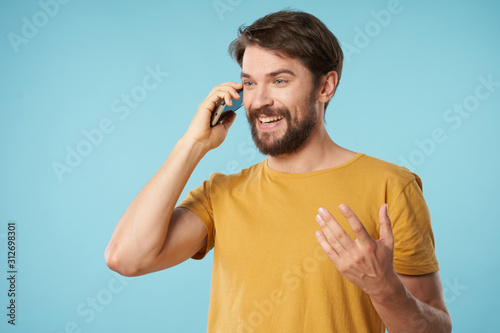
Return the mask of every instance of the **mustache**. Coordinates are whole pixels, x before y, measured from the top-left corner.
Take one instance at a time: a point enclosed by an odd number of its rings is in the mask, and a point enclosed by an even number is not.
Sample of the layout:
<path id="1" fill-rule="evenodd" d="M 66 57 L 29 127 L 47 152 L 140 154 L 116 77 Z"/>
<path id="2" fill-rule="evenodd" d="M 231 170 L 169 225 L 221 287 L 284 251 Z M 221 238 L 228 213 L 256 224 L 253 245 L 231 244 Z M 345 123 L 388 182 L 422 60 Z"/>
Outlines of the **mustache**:
<path id="1" fill-rule="evenodd" d="M 286 118 L 290 119 L 291 115 L 288 109 L 284 107 L 278 108 L 262 107 L 264 108 L 257 108 L 259 109 L 252 108 L 248 111 L 250 120 L 251 119 L 259 117 L 257 116 L 259 115 L 263 115 L 268 117 L 277 116 L 283 116 Z"/>

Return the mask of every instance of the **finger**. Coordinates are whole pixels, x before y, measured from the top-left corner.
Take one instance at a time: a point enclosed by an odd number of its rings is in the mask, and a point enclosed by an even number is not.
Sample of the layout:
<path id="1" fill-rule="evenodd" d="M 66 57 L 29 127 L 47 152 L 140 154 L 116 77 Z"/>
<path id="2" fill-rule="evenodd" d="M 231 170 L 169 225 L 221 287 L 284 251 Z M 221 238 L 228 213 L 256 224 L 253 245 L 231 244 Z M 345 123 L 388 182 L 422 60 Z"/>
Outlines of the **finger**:
<path id="1" fill-rule="evenodd" d="M 224 100 L 226 104 L 231 103 L 230 105 L 232 105 L 232 101 L 230 92 L 225 90 L 214 90 L 216 91 L 212 91 L 210 95 L 205 99 L 200 106 L 204 105 L 203 106 L 203 109 L 208 110 L 211 114 L 215 109 L 217 104 L 220 100 Z"/>
<path id="2" fill-rule="evenodd" d="M 230 127 L 234 121 L 236 117 L 236 113 L 232 111 L 227 111 L 229 112 L 225 112 L 222 116 L 221 114 L 220 122 L 224 127 L 226 130 L 227 131 Z"/>
<path id="3" fill-rule="evenodd" d="M 225 94 L 225 97 L 224 95 L 226 105 L 231 106 L 233 105 L 232 101 L 232 97 L 230 92 L 227 92 L 230 94 Z"/>
<path id="4" fill-rule="evenodd" d="M 239 94 L 237 90 L 242 89 L 242 85 L 234 82 L 228 82 L 223 84 L 215 86 L 209 94 L 208 93 L 207 99 L 216 102 L 222 98 L 226 99 L 226 105 L 232 99 L 238 99 L 240 98 Z M 228 96 L 229 100 L 225 98 Z"/>
<path id="5" fill-rule="evenodd" d="M 365 228 L 359 219 L 349 206 L 345 204 L 341 204 L 339 207 L 342 213 L 347 220 L 351 228 L 354 232 L 357 238 L 360 242 L 365 242 L 371 239 L 373 239 L 372 238 L 366 230 Z"/>
<path id="6" fill-rule="evenodd" d="M 235 96 L 233 93 L 233 99 L 239 100 L 241 97 L 238 91 L 237 90 Z"/>
<path id="7" fill-rule="evenodd" d="M 225 100 L 225 104 L 229 106 L 233 105 L 232 99 L 239 100 L 241 97 L 236 89 L 232 86 L 217 86 L 218 90 L 214 90 L 213 92 L 218 97 L 216 98 L 215 102 L 222 98 Z"/>
<path id="8" fill-rule="evenodd" d="M 241 87 L 236 88 L 232 86 L 229 92 L 231 94 L 231 98 L 237 100 L 239 100 L 241 97 L 238 91 L 239 89 L 243 89 L 243 85 L 241 84 L 240 83 Z M 229 103 L 230 106 L 232 106 L 232 100 L 230 105 Z"/>
<path id="9" fill-rule="evenodd" d="M 235 89 L 235 90 L 244 88 L 243 87 L 243 83 L 241 82 L 238 82 L 230 81 L 220 84 L 220 86 L 229 86 Z"/>
<path id="10" fill-rule="evenodd" d="M 318 230 L 315 234 L 318 242 L 325 253 L 334 263 L 336 266 L 340 258 L 339 254 L 338 254 L 325 237 L 323 233 L 322 232 Z"/>
<path id="11" fill-rule="evenodd" d="M 394 237 L 392 228 L 392 224 L 389 217 L 388 212 L 388 206 L 387 204 L 383 204 L 380 209 L 379 212 L 380 234 L 380 241 L 387 245 L 389 247 L 393 248 L 394 246 Z"/>
<path id="12" fill-rule="evenodd" d="M 230 93 L 228 90 L 224 90 L 221 88 L 222 89 L 213 90 L 205 100 L 215 104 L 217 102 L 222 99 L 226 99 L 226 97 L 227 95 L 230 99 L 231 97 Z"/>
<path id="13" fill-rule="evenodd" d="M 233 81 L 229 81 L 218 85 L 213 88 L 213 91 L 220 90 L 230 90 L 227 88 L 231 88 L 235 90 L 241 89 L 243 88 L 243 84 L 241 82 L 239 83 Z"/>
<path id="14" fill-rule="evenodd" d="M 238 88 L 233 91 L 231 91 L 232 97 L 234 99 L 239 100 L 241 97 L 238 91 L 239 89 L 243 89 L 243 87 L 239 88 Z"/>
<path id="15" fill-rule="evenodd" d="M 352 240 L 342 227 L 329 211 L 325 208 L 321 207 L 318 211 L 318 216 L 317 214 L 316 219 L 325 234 L 326 238 L 339 254 L 342 254 L 346 250 L 350 249 L 354 244 Z"/>

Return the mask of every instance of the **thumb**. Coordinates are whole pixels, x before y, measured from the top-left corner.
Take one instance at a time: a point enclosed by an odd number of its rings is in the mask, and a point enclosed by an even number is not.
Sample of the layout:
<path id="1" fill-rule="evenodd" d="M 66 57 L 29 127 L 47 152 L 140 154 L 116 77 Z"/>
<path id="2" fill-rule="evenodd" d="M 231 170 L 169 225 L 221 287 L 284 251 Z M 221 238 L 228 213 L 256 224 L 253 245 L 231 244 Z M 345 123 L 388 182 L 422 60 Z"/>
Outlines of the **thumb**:
<path id="1" fill-rule="evenodd" d="M 224 127 L 226 131 L 230 128 L 234 121 L 236 117 L 236 113 L 232 111 L 227 115 L 225 116 L 224 117 L 221 122 L 221 123 Z"/>
<path id="2" fill-rule="evenodd" d="M 389 217 L 388 212 L 388 206 L 387 204 L 383 204 L 380 209 L 379 212 L 380 233 L 380 237 L 379 241 L 383 242 L 386 246 L 393 248 L 394 246 L 394 238 L 392 228 L 392 224 Z"/>

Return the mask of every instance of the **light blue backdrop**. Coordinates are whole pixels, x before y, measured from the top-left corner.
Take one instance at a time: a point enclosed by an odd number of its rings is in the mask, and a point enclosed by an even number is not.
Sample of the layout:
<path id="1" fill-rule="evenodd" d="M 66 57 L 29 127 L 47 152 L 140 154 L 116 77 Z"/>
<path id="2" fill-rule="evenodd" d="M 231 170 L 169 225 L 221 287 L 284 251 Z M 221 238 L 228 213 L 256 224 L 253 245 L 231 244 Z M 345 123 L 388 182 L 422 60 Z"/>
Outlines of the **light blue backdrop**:
<path id="1" fill-rule="evenodd" d="M 12 1 L 0 2 L 0 104 L 1 108 L 0 137 L 1 172 L 0 177 L 0 277 L 0 332 L 205 332 L 211 277 L 211 254 L 203 261 L 191 260 L 172 269 L 137 278 L 121 278 L 106 267 L 103 254 L 117 221 L 142 186 L 151 178 L 185 130 L 198 106 L 215 84 L 239 78 L 239 67 L 227 56 L 227 46 L 236 35 L 237 28 L 273 11 L 290 7 L 314 13 L 337 35 L 347 56 L 339 88 L 327 111 L 327 126 L 334 140 L 342 146 L 412 168 L 424 181 L 424 193 L 431 211 L 446 301 L 454 322 L 454 332 L 498 332 L 496 312 L 500 295 L 497 283 L 500 266 L 499 225 L 500 63 L 500 3 L 496 1 L 275 1 L 249 0 L 184 1 Z M 253 149 L 245 116 L 241 112 L 222 147 L 209 153 L 192 175 L 186 190 L 196 186 L 214 171 L 234 172 L 264 159 Z M 8 325 L 7 230 L 9 221 L 16 222 L 16 326 Z"/>

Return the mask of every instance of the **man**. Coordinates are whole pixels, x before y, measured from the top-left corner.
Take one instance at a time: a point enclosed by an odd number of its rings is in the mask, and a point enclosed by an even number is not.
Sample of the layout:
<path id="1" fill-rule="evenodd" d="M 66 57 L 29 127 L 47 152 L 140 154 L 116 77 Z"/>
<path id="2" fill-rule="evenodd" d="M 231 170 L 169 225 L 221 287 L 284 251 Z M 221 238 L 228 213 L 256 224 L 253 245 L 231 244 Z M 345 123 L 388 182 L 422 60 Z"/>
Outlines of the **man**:
<path id="1" fill-rule="evenodd" d="M 324 124 L 325 109 L 336 90 L 341 74 L 343 54 L 336 38 L 316 17 L 302 12 L 282 11 L 265 16 L 239 32 L 239 37 L 230 45 L 230 52 L 242 68 L 242 83 L 229 82 L 215 87 L 201 104 L 186 133 L 178 142 L 164 164 L 133 201 L 119 222 L 106 251 L 106 262 L 111 269 L 128 276 L 136 276 L 171 267 L 189 258 L 202 259 L 210 249 L 215 248 L 208 328 L 208 332 L 384 332 L 384 326 L 390 332 L 451 332 L 451 320 L 444 302 L 428 209 L 422 195 L 420 178 L 404 168 L 340 147 L 329 137 Z M 214 174 L 175 208 L 179 196 L 196 165 L 207 152 L 221 145 L 235 117 L 234 112 L 215 127 L 208 126 L 216 101 L 223 99 L 229 104 L 239 97 L 237 90 L 242 88 L 244 92 L 244 103 L 254 140 L 260 151 L 269 156 L 266 160 L 234 175 Z"/>

